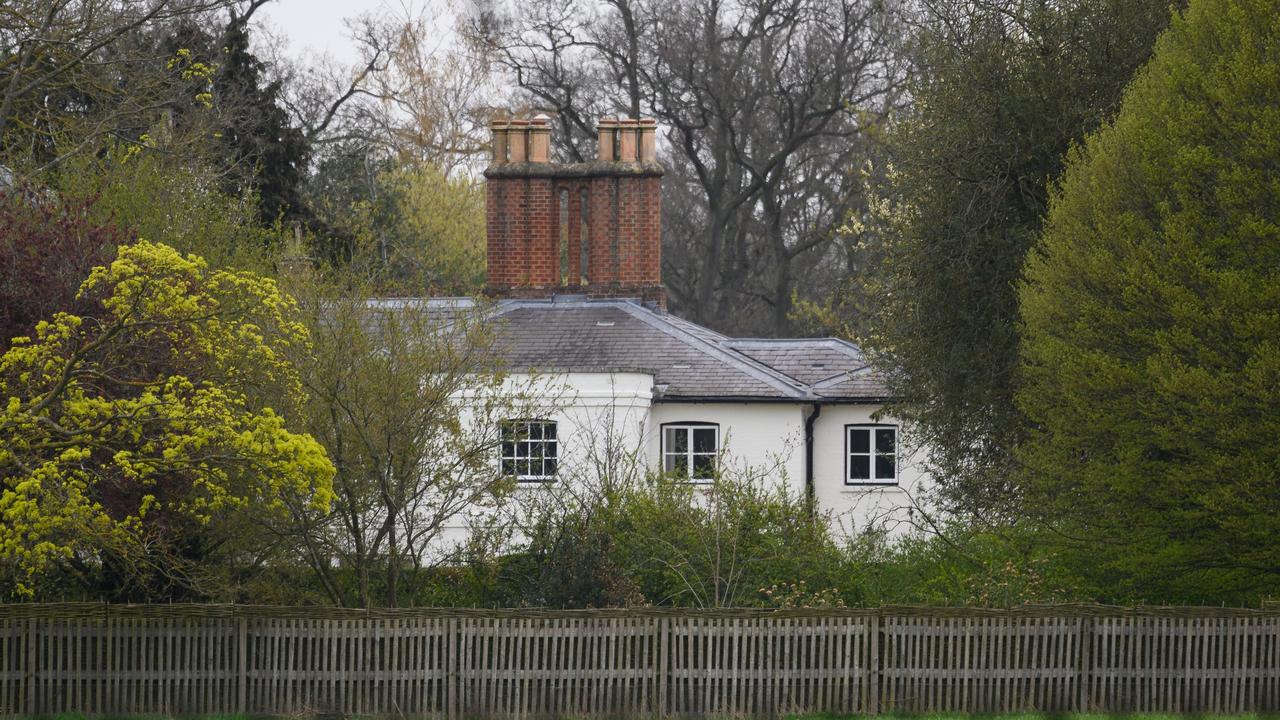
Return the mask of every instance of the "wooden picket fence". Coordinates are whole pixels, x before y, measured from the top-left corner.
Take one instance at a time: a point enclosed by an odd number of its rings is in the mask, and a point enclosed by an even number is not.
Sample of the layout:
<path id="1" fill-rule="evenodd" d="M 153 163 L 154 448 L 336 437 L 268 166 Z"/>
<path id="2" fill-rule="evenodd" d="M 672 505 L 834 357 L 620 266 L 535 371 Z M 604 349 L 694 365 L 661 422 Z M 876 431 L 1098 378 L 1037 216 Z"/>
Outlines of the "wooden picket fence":
<path id="1" fill-rule="evenodd" d="M 701 611 L 648 609 L 608 611 L 356 610 L 213 605 L 128 606 L 84 604 L 0 605 L 0 715 L 102 715 L 315 714 L 470 717 L 772 716 L 795 713 L 1070 711 L 1141 712 L 1260 712 L 1280 710 L 1280 609 L 1250 610 L 1049 606 L 1000 611 L 894 607 L 874 610 Z"/>

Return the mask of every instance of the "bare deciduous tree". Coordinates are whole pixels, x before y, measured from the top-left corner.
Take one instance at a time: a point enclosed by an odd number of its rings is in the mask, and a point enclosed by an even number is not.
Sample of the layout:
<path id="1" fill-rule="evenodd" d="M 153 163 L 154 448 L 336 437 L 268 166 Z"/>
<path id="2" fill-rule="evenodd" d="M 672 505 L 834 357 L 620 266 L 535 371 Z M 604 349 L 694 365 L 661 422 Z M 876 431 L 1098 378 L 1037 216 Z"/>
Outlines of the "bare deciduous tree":
<path id="1" fill-rule="evenodd" d="M 423 572 L 451 559 L 456 539 L 448 537 L 448 527 L 484 526 L 487 509 L 500 503 L 512 484 L 498 474 L 497 452 L 503 419 L 539 415 L 539 402 L 521 382 L 504 377 L 492 354 L 494 325 L 483 322 L 483 310 L 415 300 L 371 302 L 365 289 L 296 282 L 294 288 L 311 328 L 315 350 L 296 359 L 309 398 L 304 425 L 325 447 L 336 468 L 333 510 L 322 514 L 300 507 L 282 534 L 292 538 L 330 600 L 347 606 L 396 605 L 399 598 L 411 595 Z"/>
<path id="2" fill-rule="evenodd" d="M 162 117 L 177 89 L 173 74 L 136 72 L 143 66 L 164 68 L 168 58 L 162 43 L 149 42 L 155 30 L 193 19 L 207 20 L 223 9 L 238 8 L 246 16 L 267 0 L 13 0 L 0 5 L 0 145 L 7 155 L 19 154 L 48 164 L 118 131 L 121 126 L 146 128 Z"/>
<path id="3" fill-rule="evenodd" d="M 537 0 L 510 14 L 489 3 L 477 2 L 469 28 L 513 75 L 533 104 L 555 114 L 562 132 L 574 139 L 568 150 L 569 159 L 586 159 L 597 116 L 615 113 L 654 115 L 665 128 L 668 199 L 664 220 L 664 276 L 674 308 L 699 321 L 731 330 L 781 332 L 789 329 L 790 303 L 799 276 L 838 260 L 836 239 L 845 218 L 862 200 L 843 179 L 858 167 L 869 150 L 868 131 L 883 121 L 901 82 L 896 14 L 885 3 L 856 0 L 766 0 L 732 3 L 709 0 L 686 4 L 668 0 Z M 807 294 L 822 289 L 806 282 L 800 288 Z"/>

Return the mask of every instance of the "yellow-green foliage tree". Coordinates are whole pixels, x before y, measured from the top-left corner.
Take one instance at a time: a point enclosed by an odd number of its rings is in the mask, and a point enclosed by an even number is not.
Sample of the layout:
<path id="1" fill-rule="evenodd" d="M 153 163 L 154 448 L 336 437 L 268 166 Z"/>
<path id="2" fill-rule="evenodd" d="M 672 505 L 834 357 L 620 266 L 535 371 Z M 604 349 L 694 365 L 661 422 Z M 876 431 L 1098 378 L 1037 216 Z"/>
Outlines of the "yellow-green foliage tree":
<path id="1" fill-rule="evenodd" d="M 483 284 L 485 271 L 485 201 L 482 187 L 466 177 L 452 178 L 435 166 L 425 164 L 391 174 L 385 180 L 394 198 L 394 224 L 382 234 L 380 253 L 387 266 L 386 281 L 394 292 L 413 295 L 440 294 L 462 295 L 477 293 Z"/>
<path id="2" fill-rule="evenodd" d="M 82 315 L 61 312 L 38 325 L 32 338 L 18 338 L 0 359 L 0 566 L 19 593 L 32 594 L 51 575 L 65 572 L 103 595 L 141 599 L 207 595 L 212 556 L 225 555 L 293 502 L 328 506 L 334 470 L 321 447 L 312 437 L 289 430 L 285 417 L 302 395 L 297 373 L 285 358 L 308 343 L 307 329 L 297 320 L 295 304 L 270 280 L 248 272 L 211 271 L 197 256 L 184 256 L 166 245 L 140 242 L 121 248 L 110 266 L 94 268 L 78 292 L 93 308 Z"/>
<path id="3" fill-rule="evenodd" d="M 1017 399 L 1036 429 L 1022 449 L 1034 502 L 1099 574 L 1111 573 L 1097 582 L 1119 600 L 1251 602 L 1280 590 L 1280 271 L 1280 3 L 1276 0 L 1193 0 L 1157 43 L 1153 58 L 1128 87 L 1119 116 L 1071 156 L 1065 178 L 1052 201 L 1042 242 L 1029 259 L 1020 298 L 1025 331 L 1022 350 L 1024 383 Z"/>

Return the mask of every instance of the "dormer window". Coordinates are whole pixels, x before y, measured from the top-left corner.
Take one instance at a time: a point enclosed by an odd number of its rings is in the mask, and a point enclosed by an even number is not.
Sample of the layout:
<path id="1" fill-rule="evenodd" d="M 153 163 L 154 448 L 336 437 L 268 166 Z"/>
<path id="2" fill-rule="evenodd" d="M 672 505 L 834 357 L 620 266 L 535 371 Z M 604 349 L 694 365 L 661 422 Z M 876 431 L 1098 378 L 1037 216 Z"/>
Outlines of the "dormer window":
<path id="1" fill-rule="evenodd" d="M 538 419 L 514 419 L 503 422 L 501 429 L 501 474 L 521 482 L 549 482 L 554 480 L 558 467 L 558 443 L 556 422 Z"/>
<path id="2" fill-rule="evenodd" d="M 719 424 L 701 422 L 666 423 L 662 427 L 662 452 L 664 473 L 695 482 L 709 482 L 713 480 L 719 448 Z"/>

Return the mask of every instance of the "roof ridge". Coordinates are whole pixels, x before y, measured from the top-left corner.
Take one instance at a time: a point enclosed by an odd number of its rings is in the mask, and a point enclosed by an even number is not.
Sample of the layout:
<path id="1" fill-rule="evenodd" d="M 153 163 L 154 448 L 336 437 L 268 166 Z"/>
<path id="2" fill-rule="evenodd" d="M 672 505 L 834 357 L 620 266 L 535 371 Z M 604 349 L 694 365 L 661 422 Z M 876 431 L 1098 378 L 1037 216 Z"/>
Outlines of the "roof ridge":
<path id="1" fill-rule="evenodd" d="M 816 390 L 836 385 L 847 380 L 851 380 L 855 376 L 871 370 L 870 364 L 851 370 L 844 371 L 835 375 L 813 383 L 811 387 Z"/>
<path id="2" fill-rule="evenodd" d="M 721 347 L 721 343 L 713 343 L 703 339 L 667 320 L 668 316 L 659 314 L 639 306 L 620 308 L 625 312 L 653 327 L 707 354 L 712 354 L 740 367 L 743 371 L 772 386 L 790 394 L 799 399 L 807 399 L 814 395 L 810 387 L 783 373 L 742 353 Z"/>
<path id="3" fill-rule="evenodd" d="M 863 354 L 861 348 L 848 340 L 831 336 L 810 338 L 764 338 L 760 337 L 746 338 L 727 338 L 726 343 L 733 346 L 749 346 L 754 344 L 765 345 L 779 345 L 791 343 L 798 344 L 807 343 L 814 344 L 833 345 L 841 349 L 851 351 L 861 357 Z"/>
<path id="4" fill-rule="evenodd" d="M 721 340 L 730 341 L 734 339 L 713 329 L 698 324 L 691 321 L 665 311 L 661 315 L 666 321 L 673 324 L 690 325 L 697 327 L 702 331 L 710 334 Z"/>
<path id="5" fill-rule="evenodd" d="M 803 337 L 785 338 L 761 337 L 743 337 L 739 338 L 729 338 L 730 342 L 737 344 L 762 343 L 774 343 L 807 342 L 824 343 L 838 340 L 836 338 L 828 337 L 819 337 L 807 338 Z"/>

